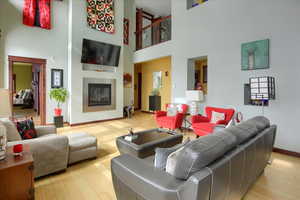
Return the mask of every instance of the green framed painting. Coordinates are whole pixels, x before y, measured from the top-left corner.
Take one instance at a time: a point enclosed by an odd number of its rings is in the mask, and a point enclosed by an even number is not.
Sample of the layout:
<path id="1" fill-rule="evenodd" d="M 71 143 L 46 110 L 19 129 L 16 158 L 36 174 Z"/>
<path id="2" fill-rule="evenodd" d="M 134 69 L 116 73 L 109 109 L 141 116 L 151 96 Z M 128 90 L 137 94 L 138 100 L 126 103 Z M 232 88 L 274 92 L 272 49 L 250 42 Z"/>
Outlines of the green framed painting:
<path id="1" fill-rule="evenodd" d="M 269 47 L 270 41 L 271 40 L 267 39 L 265 40 L 261 40 L 247 43 L 243 43 L 241 49 L 242 63 L 242 70 L 252 70 L 263 69 L 267 69 L 270 67 L 269 62 Z"/>

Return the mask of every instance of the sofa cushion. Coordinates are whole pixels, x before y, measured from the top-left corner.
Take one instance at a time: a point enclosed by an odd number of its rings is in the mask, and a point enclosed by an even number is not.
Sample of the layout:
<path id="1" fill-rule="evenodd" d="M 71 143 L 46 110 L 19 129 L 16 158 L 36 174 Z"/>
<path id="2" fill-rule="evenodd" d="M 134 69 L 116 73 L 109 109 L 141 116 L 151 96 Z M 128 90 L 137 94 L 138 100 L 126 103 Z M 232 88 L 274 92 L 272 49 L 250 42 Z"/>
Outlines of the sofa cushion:
<path id="1" fill-rule="evenodd" d="M 7 135 L 7 141 L 9 142 L 18 141 L 22 140 L 22 139 L 14 123 L 10 120 L 5 118 L 1 118 L 0 120 L 5 127 L 6 127 Z"/>
<path id="2" fill-rule="evenodd" d="M 223 134 L 213 134 L 205 136 L 191 142 L 185 147 L 180 151 L 168 157 L 174 161 L 166 161 L 173 163 L 174 166 L 172 170 L 167 172 L 179 179 L 187 180 L 192 174 L 200 170 L 220 157 L 230 150 L 234 148 L 237 144 L 237 140 L 235 136 L 230 133 L 221 131 Z"/>
<path id="3" fill-rule="evenodd" d="M 257 135 L 258 133 L 267 128 L 270 127 L 270 122 L 267 118 L 260 116 L 259 116 L 243 122 L 236 126 L 232 126 L 228 128 L 225 129 L 226 132 L 230 132 L 231 134 L 235 135 L 238 141 L 238 144 L 241 144 L 247 141 Z"/>
<path id="4" fill-rule="evenodd" d="M 97 138 L 93 136 L 91 136 L 87 134 L 81 134 L 79 133 L 78 135 L 74 134 L 68 136 L 69 142 L 70 153 L 71 152 L 76 151 L 88 148 L 88 147 L 92 147 L 97 146 Z"/>
<path id="5" fill-rule="evenodd" d="M 171 106 L 173 107 L 168 107 L 167 110 L 167 115 L 168 117 L 175 116 L 176 116 L 178 112 L 177 107 L 175 107 Z"/>
<path id="6" fill-rule="evenodd" d="M 212 111 L 212 115 L 211 118 L 210 123 L 216 124 L 218 121 L 225 120 L 225 113 L 218 112 Z"/>
<path id="7" fill-rule="evenodd" d="M 164 170 L 166 168 L 167 160 L 169 155 L 174 152 L 180 148 L 185 146 L 186 145 L 190 142 L 190 139 L 188 138 L 182 143 L 169 148 L 156 148 L 155 151 L 154 167 Z"/>

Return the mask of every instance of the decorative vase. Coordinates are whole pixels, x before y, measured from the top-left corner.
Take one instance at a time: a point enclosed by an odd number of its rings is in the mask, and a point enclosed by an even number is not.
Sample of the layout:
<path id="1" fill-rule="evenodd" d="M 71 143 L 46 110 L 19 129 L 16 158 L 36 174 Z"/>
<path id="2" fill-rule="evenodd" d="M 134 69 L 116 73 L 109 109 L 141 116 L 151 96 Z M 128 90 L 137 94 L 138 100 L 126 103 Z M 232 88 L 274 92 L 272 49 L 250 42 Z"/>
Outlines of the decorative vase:
<path id="1" fill-rule="evenodd" d="M 55 111 L 55 116 L 61 116 L 62 113 L 62 109 L 60 108 L 55 108 L 54 113 Z"/>
<path id="2" fill-rule="evenodd" d="M 6 155 L 6 146 L 7 144 L 6 131 L 5 127 L 0 126 L 0 160 L 1 160 L 5 159 Z"/>

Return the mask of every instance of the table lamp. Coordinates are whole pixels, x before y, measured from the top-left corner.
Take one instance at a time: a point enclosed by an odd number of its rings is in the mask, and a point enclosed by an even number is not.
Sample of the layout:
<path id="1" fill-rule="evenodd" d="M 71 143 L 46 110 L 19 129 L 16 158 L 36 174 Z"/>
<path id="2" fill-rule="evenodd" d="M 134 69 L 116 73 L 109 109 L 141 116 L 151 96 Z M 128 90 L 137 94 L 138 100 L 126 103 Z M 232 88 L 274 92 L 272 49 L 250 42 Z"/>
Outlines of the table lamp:
<path id="1" fill-rule="evenodd" d="M 10 94 L 9 90 L 5 89 L 0 89 L 0 118 L 8 118 L 12 117 L 12 109 L 10 99 Z M 1 126 L 0 124 L 0 160 L 4 159 L 6 156 L 6 146 L 7 142 L 6 133 L 6 129 L 3 125 Z"/>
<path id="2" fill-rule="evenodd" d="M 191 115 L 195 115 L 199 114 L 199 109 L 197 103 L 202 101 L 204 100 L 204 96 L 203 91 L 199 90 L 189 90 L 187 91 L 186 92 L 186 100 L 189 102 L 191 102 L 190 107 L 190 113 Z"/>

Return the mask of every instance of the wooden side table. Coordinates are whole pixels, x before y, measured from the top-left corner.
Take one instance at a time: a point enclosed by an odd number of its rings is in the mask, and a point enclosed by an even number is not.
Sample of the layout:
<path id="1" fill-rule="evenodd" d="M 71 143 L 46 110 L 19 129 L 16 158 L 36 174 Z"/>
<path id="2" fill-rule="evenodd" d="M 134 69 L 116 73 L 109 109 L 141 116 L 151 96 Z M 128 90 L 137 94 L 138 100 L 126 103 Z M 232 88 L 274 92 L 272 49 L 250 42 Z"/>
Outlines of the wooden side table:
<path id="1" fill-rule="evenodd" d="M 7 157 L 3 160 L 0 161 L 0 199 L 10 200 L 23 199 L 29 200 L 34 199 L 34 186 L 33 163 L 33 158 L 30 152 L 29 145 L 23 145 L 23 152 L 22 156 L 15 157 L 13 154 L 12 147 L 7 147 Z"/>

